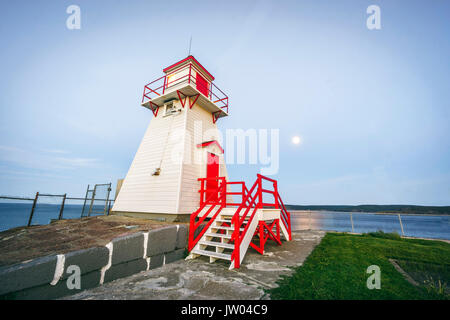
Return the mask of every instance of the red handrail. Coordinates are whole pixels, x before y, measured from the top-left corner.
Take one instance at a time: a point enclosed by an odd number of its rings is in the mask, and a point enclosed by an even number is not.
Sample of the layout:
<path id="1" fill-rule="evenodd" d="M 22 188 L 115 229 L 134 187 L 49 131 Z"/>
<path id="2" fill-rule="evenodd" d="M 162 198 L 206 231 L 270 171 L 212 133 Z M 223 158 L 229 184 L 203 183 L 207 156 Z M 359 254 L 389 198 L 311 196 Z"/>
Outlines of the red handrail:
<path id="1" fill-rule="evenodd" d="M 220 212 L 226 205 L 226 194 L 223 189 L 226 187 L 225 179 L 226 178 L 222 177 L 217 178 L 201 178 L 197 180 L 219 180 L 219 186 L 218 190 L 221 189 L 220 201 L 214 203 L 208 203 L 207 199 L 208 200 L 214 196 L 212 193 L 206 200 L 200 207 L 200 208 L 193 213 L 190 218 L 190 223 L 188 245 L 188 250 L 191 251 L 209 227 L 214 221 L 217 216 Z M 220 204 L 219 209 L 215 213 L 213 217 L 209 220 L 205 226 L 196 237 L 194 237 L 195 231 L 203 222 L 208 216 L 213 209 Z M 208 204 L 211 204 L 211 206 L 205 214 L 196 222 L 195 221 L 199 214 Z"/>
<path id="2" fill-rule="evenodd" d="M 206 85 L 201 84 L 197 84 L 196 79 L 191 71 L 192 65 L 190 64 L 171 71 L 171 74 L 175 74 L 183 71 L 189 68 L 189 72 L 174 79 L 170 81 L 168 81 L 167 75 L 161 77 L 149 83 L 144 86 L 144 91 L 142 99 L 142 103 L 147 102 L 152 100 L 152 94 L 159 96 L 165 94 L 165 91 L 170 88 L 183 83 L 191 84 L 191 83 L 197 87 L 200 86 L 203 90 L 202 94 L 211 101 L 216 104 L 220 103 L 219 107 L 224 110 L 228 113 L 228 96 L 219 88 L 212 82 L 207 81 Z M 203 73 L 194 67 L 195 70 L 201 74 Z M 156 84 L 159 80 L 161 84 Z M 165 79 L 162 81 L 160 80 Z"/>
<path id="3" fill-rule="evenodd" d="M 231 260 L 234 261 L 234 267 L 239 269 L 240 261 L 240 246 L 246 235 L 257 211 L 265 206 L 274 207 L 280 210 L 280 219 L 288 232 L 289 236 L 289 240 L 291 240 L 291 221 L 289 212 L 287 211 L 279 193 L 278 192 L 277 181 L 258 174 L 255 182 L 249 191 L 244 182 L 240 181 L 236 182 L 227 182 L 225 177 L 213 178 L 202 178 L 198 179 L 201 183 L 200 194 L 201 198 L 200 203 L 200 208 L 191 215 L 189 237 L 189 251 L 191 251 L 209 227 L 214 221 L 222 209 L 228 205 L 239 205 L 231 220 L 231 224 L 235 227 L 231 239 L 234 243 L 234 249 L 231 256 Z M 195 230 L 200 226 L 217 205 L 221 205 L 202 230 L 194 239 Z M 227 203 L 227 195 L 241 195 L 241 202 L 235 203 Z M 219 182 L 218 188 L 210 189 L 205 188 L 206 181 L 210 181 L 215 180 Z M 227 185 L 235 185 L 240 183 L 241 187 L 241 192 L 228 192 Z M 263 201 L 263 193 L 269 194 L 274 197 L 274 203 L 267 203 Z M 273 186 L 274 190 L 270 190 L 262 187 L 262 180 L 270 181 Z M 196 223 L 195 220 L 199 214 L 209 203 L 211 206 L 203 216 Z M 215 191 L 219 194 L 218 199 L 214 201 L 208 202 L 216 195 Z M 248 216 L 248 221 L 241 232 L 241 227 Z M 212 193 L 203 200 L 208 191 Z M 244 213 L 240 215 L 243 209 Z"/>
<path id="4" fill-rule="evenodd" d="M 283 202 L 280 195 L 278 193 L 278 198 L 281 204 L 281 215 L 282 219 L 281 219 L 287 230 L 289 235 L 289 240 L 292 240 L 291 229 L 291 222 L 290 213 L 287 211 Z"/>
<path id="5" fill-rule="evenodd" d="M 243 201 L 236 211 L 232 218 L 232 223 L 234 226 L 234 231 L 232 236 L 232 240 L 234 240 L 234 248 L 231 259 L 234 260 L 234 267 L 239 269 L 240 263 L 240 245 L 242 241 L 259 206 L 256 201 L 259 191 L 253 197 L 252 194 L 255 189 L 260 183 L 260 179 L 258 178 L 253 185 Z M 241 235 L 240 229 L 242 224 L 247 216 L 248 213 L 252 207 L 252 205 L 255 205 L 254 209 Z M 240 211 L 245 207 L 246 209 L 242 217 L 240 219 Z M 245 206 L 247 201 L 249 201 L 249 206 Z"/>

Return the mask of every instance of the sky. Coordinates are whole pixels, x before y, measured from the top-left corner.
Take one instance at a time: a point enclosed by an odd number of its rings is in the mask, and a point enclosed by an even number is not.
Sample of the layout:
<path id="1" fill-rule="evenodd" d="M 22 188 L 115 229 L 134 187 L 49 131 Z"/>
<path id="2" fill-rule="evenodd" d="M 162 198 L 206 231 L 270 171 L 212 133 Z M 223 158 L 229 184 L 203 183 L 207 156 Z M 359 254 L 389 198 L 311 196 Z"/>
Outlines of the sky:
<path id="1" fill-rule="evenodd" d="M 93 0 L 2 2 L 0 13 L 0 195 L 33 196 L 35 192 L 84 196 L 87 184 L 115 182 L 125 176 L 153 113 L 140 106 L 143 85 L 163 75 L 163 68 L 187 56 L 189 40 L 192 35 L 191 53 L 216 77 L 215 83 L 230 97 L 230 116 L 217 121 L 219 129 L 279 129 L 280 149 L 280 169 L 272 178 L 277 179 L 284 202 L 291 204 L 393 204 L 450 205 L 450 2 L 445 0 L 423 1 L 400 0 L 396 1 L 366 0 L 344 1 L 110 1 Z M 251 184 L 262 166 L 257 164 L 228 165 L 229 180 L 244 180 Z M 78 5 L 81 10 L 80 30 L 71 30 L 66 27 L 69 5 Z M 366 21 L 370 15 L 366 11 L 370 5 L 380 6 L 381 30 L 368 30 Z M 292 136 L 300 136 L 301 143 L 296 145 L 291 142 Z"/>

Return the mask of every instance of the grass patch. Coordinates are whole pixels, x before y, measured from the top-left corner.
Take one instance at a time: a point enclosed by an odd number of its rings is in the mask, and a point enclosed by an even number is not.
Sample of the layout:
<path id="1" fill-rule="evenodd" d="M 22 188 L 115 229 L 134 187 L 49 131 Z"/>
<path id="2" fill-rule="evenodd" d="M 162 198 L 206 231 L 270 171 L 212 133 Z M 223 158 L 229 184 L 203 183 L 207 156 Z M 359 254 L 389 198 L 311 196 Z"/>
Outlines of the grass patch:
<path id="1" fill-rule="evenodd" d="M 386 233 L 380 230 L 380 231 L 368 233 L 367 235 L 370 236 L 377 238 L 387 239 L 396 240 L 401 240 L 401 236 L 398 233 L 394 232 L 390 233 Z"/>
<path id="2" fill-rule="evenodd" d="M 279 287 L 267 291 L 273 299 L 440 299 L 450 299 L 446 292 L 450 267 L 450 244 L 440 241 L 436 241 L 413 239 L 404 239 L 395 234 L 388 234 L 381 232 L 369 233 L 371 234 L 356 235 L 333 233 L 327 233 L 320 243 L 306 260 L 303 266 L 295 268 L 292 275 L 281 279 L 278 283 Z M 381 289 L 368 289 L 366 284 L 369 276 L 366 272 L 367 268 L 372 265 L 380 266 L 381 273 Z M 417 287 L 411 284 L 399 273 L 389 261 L 389 258 L 395 259 L 403 269 L 421 285 Z"/>

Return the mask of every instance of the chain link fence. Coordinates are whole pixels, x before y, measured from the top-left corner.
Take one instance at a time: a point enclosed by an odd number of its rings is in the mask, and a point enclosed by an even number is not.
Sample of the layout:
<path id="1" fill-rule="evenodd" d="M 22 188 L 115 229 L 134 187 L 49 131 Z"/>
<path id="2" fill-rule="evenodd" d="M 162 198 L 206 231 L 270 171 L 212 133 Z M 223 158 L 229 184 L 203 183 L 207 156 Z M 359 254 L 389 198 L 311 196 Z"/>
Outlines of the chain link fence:
<path id="1" fill-rule="evenodd" d="M 68 197 L 67 194 L 60 195 L 52 194 L 46 194 L 37 192 L 34 198 L 7 196 L 0 196 L 0 231 L 22 226 L 42 225 L 49 224 L 52 220 L 71 219 L 100 215 L 108 215 L 112 206 L 113 199 L 109 199 L 111 188 L 111 183 L 106 184 L 96 184 L 91 190 L 89 184 L 84 198 Z"/>

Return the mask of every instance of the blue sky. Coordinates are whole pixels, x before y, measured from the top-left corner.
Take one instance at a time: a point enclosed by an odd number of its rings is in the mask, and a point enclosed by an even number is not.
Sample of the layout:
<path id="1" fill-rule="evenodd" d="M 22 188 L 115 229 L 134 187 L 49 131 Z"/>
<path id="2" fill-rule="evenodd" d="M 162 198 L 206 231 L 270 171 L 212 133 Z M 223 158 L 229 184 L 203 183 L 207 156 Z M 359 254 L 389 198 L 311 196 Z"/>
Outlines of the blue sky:
<path id="1" fill-rule="evenodd" d="M 276 176 L 285 202 L 293 204 L 403 204 L 450 205 L 450 2 L 443 0 L 419 1 L 125 1 L 73 0 L 69 1 L 9 1 L 1 4 L 0 35 L 1 42 L 0 59 L 0 194 L 30 196 L 37 191 L 82 196 L 88 183 L 114 182 L 125 176 L 152 114 L 140 105 L 143 85 L 163 74 L 161 69 L 187 56 L 189 37 L 193 36 L 192 53 L 216 78 L 216 84 L 230 96 L 230 117 L 218 121 L 219 128 L 280 128 L 280 171 Z M 233 165 L 228 168 L 230 179 L 252 182 L 259 169 L 256 165 Z M 81 30 L 66 29 L 66 8 L 73 3 L 81 7 Z M 377 4 L 381 10 L 381 30 L 367 30 L 367 6 Z M 293 135 L 301 135 L 303 143 L 296 147 L 290 142 Z"/>

